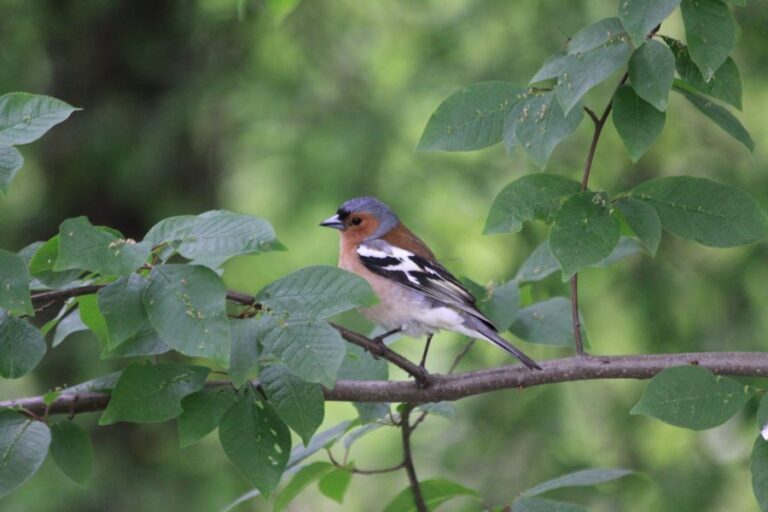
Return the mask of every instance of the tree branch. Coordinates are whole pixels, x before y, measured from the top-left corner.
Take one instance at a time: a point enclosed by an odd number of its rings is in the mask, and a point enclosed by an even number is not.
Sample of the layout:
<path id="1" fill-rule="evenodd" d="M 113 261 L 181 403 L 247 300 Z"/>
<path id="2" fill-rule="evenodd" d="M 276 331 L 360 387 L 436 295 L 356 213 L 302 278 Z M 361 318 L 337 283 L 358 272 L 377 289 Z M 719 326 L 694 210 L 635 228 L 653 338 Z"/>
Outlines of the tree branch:
<path id="1" fill-rule="evenodd" d="M 613 98 L 618 90 L 628 79 L 628 71 L 623 76 L 612 95 L 601 116 L 597 118 L 594 112 L 585 107 L 585 110 L 594 122 L 594 130 L 593 135 L 585 162 L 581 184 L 581 191 L 583 192 L 587 190 L 590 175 L 596 150 L 603 128 L 613 107 Z M 572 328 L 577 355 L 584 356 L 584 349 L 581 331 L 581 325 L 579 313 L 578 298 L 578 274 L 574 274 L 570 280 L 570 297 L 572 313 Z"/>
<path id="2" fill-rule="evenodd" d="M 586 356 L 540 361 L 543 371 L 531 371 L 521 365 L 513 365 L 492 369 L 486 369 L 452 375 L 431 374 L 429 387 L 423 388 L 411 381 L 364 381 L 338 380 L 333 389 L 323 389 L 326 400 L 334 401 L 423 403 L 454 400 L 499 390 L 514 388 L 522 389 L 540 385 L 587 380 L 610 379 L 649 379 L 664 369 L 677 366 L 696 365 L 706 368 L 720 375 L 752 377 L 768 377 L 768 352 L 704 352 L 626 356 Z M 63 393 L 50 406 L 48 414 L 73 414 L 103 410 L 107 405 L 110 396 L 108 392 Z M 0 402 L 0 408 L 21 408 L 40 416 L 45 414 L 46 406 L 42 396 L 37 396 Z M 228 382 L 207 382 L 208 387 L 228 385 Z"/>
<path id="3" fill-rule="evenodd" d="M 415 505 L 418 512 L 429 512 L 424 499 L 419 481 L 415 471 L 415 467 L 413 461 L 410 439 L 413 429 L 410 423 L 410 415 L 413 409 L 413 404 L 404 404 L 401 414 L 400 427 L 402 436 L 403 452 L 403 465 L 408 477 Z"/>
<path id="4" fill-rule="evenodd" d="M 399 367 L 414 378 L 420 387 L 427 387 L 429 383 L 429 373 L 422 367 L 418 366 L 396 352 L 391 350 L 382 343 L 378 343 L 365 336 L 333 323 L 329 324 L 342 334 L 340 335 L 347 341 L 363 348 L 377 357 L 381 357 Z M 86 285 L 67 289 L 32 293 L 31 299 L 33 304 L 43 303 L 96 293 L 106 285 Z M 261 309 L 261 305 L 256 302 L 256 298 L 251 295 L 229 290 L 226 295 L 227 300 L 257 309 Z"/>

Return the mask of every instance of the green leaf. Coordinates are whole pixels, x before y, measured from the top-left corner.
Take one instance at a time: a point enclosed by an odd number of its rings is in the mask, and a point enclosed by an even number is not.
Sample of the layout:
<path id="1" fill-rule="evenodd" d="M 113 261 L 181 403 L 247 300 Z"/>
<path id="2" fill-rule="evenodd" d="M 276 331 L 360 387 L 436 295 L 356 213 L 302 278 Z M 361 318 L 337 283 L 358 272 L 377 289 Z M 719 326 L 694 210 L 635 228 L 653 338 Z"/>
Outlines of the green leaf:
<path id="1" fill-rule="evenodd" d="M 95 294 L 82 296 L 77 298 L 79 314 L 82 321 L 94 334 L 98 339 L 102 350 L 107 350 L 110 344 L 109 337 L 109 333 L 105 319 L 98 307 L 98 300 Z"/>
<path id="2" fill-rule="evenodd" d="M 479 303 L 480 309 L 493 324 L 501 331 L 508 329 L 514 320 L 517 313 L 520 307 L 520 295 L 517 282 L 513 281 L 508 282 L 489 289 L 487 299 Z"/>
<path id="3" fill-rule="evenodd" d="M 569 54 L 565 53 L 556 53 L 548 58 L 530 81 L 530 84 L 534 84 L 545 80 L 555 78 L 561 74 L 566 70 L 570 62 Z"/>
<path id="4" fill-rule="evenodd" d="M 529 497 L 536 496 L 557 489 L 571 487 L 577 487 L 597 485 L 618 479 L 636 473 L 634 471 L 626 469 L 600 468 L 580 470 L 541 483 L 525 491 L 520 495 L 523 497 Z"/>
<path id="5" fill-rule="evenodd" d="M 752 479 L 752 486 L 755 497 L 762 512 L 768 512 L 768 442 L 761 437 L 758 436 L 754 444 L 751 456 L 750 464 Z"/>
<path id="6" fill-rule="evenodd" d="M 291 445 L 290 431 L 268 404 L 247 393 L 241 396 L 223 417 L 219 426 L 219 438 L 224 451 L 242 476 L 263 494 L 269 494 L 278 484 L 288 462 Z"/>
<path id="7" fill-rule="evenodd" d="M 652 206 L 641 200 L 631 197 L 625 197 L 615 202 L 616 206 L 623 215 L 632 230 L 642 242 L 651 255 L 655 255 L 657 251 L 661 238 L 662 225 L 658 214 Z"/>
<path id="8" fill-rule="evenodd" d="M 304 489 L 314 482 L 318 480 L 332 471 L 334 467 L 331 463 L 319 461 L 306 465 L 300 469 L 276 497 L 274 502 L 273 509 L 274 512 L 280 512 L 286 508 Z"/>
<path id="9" fill-rule="evenodd" d="M 639 402 L 631 409 L 630 414 L 651 416 L 670 424 L 696 430 L 702 430 L 712 428 L 724 423 L 740 409 L 754 393 L 754 389 L 727 377 L 717 376 L 705 368 L 694 366 L 683 366 L 666 369 L 655 376 L 649 383 Z"/>
<path id="10" fill-rule="evenodd" d="M 8 192 L 10 185 L 18 171 L 23 165 L 24 161 L 23 157 L 19 151 L 13 147 L 0 145 L 0 198 Z"/>
<path id="11" fill-rule="evenodd" d="M 704 77 L 705 81 L 709 81 L 731 52 L 736 43 L 737 26 L 730 9 L 721 0 L 682 0 L 681 9 L 691 58 L 696 64 Z"/>
<path id="12" fill-rule="evenodd" d="M 277 414 L 285 423 L 299 435 L 306 446 L 324 419 L 324 399 L 322 391 L 318 384 L 305 382 L 292 374 L 286 367 L 278 364 L 265 367 L 260 374 L 260 381 L 270 403 Z"/>
<path id="13" fill-rule="evenodd" d="M 336 468 L 321 478 L 318 483 L 318 488 L 322 494 L 342 505 L 344 497 L 352 478 L 352 473 L 346 469 Z"/>
<path id="14" fill-rule="evenodd" d="M 20 145 L 32 142 L 43 136 L 49 129 L 68 118 L 77 109 L 60 100 L 46 96 L 23 93 L 10 93 L 0 96 L 0 146 Z"/>
<path id="15" fill-rule="evenodd" d="M 100 356 L 102 359 L 157 355 L 165 353 L 171 350 L 160 337 L 158 333 L 153 329 L 148 320 L 145 321 L 135 335 L 119 344 L 118 346 L 111 350 L 103 349 Z"/>
<path id="16" fill-rule="evenodd" d="M 568 65 L 558 79 L 554 90 L 558 102 L 567 116 L 576 108 L 581 111 L 580 99 L 591 89 L 601 83 L 627 64 L 632 52 L 632 47 L 626 34 L 621 34 L 595 48 L 585 52 L 570 56 Z"/>
<path id="17" fill-rule="evenodd" d="M 223 210 L 216 210 L 203 213 L 197 217 L 187 230 L 181 230 L 180 241 L 177 249 L 179 253 L 196 264 L 217 268 L 234 256 L 259 253 L 276 250 L 283 250 L 284 246 L 278 241 L 271 225 L 267 221 L 250 215 L 238 214 Z"/>
<path id="18" fill-rule="evenodd" d="M 561 265 L 563 281 L 568 279 L 581 269 L 598 262 L 610 255 L 619 240 L 620 232 L 618 223 L 610 213 L 606 196 L 601 193 L 581 192 L 572 195 L 563 203 L 556 215 L 549 239 L 549 245 L 552 253 Z"/>
<path id="19" fill-rule="evenodd" d="M 748 148 L 750 152 L 754 152 L 754 142 L 750 135 L 738 119 L 732 115 L 729 111 L 705 98 L 685 89 L 677 81 L 673 89 L 681 94 L 697 108 L 701 112 L 713 121 L 731 136 Z"/>
<path id="20" fill-rule="evenodd" d="M 235 402 L 236 398 L 232 388 L 227 386 L 203 389 L 188 395 L 181 400 L 182 413 L 178 417 L 177 421 L 179 440 L 179 446 L 183 448 L 191 445 L 204 437 L 215 429 L 224 415 Z"/>
<path id="21" fill-rule="evenodd" d="M 358 307 L 370 306 L 376 303 L 376 297 L 367 281 L 352 273 L 335 267 L 325 266 L 311 266 L 299 270 L 267 286 L 258 293 L 256 301 L 292 320 L 312 320 L 325 318 L 344 311 Z"/>
<path id="22" fill-rule="evenodd" d="M 333 387 L 338 370 L 345 355 L 345 343 L 338 332 L 325 322 L 303 322 L 299 323 L 283 322 L 271 316 L 271 324 L 264 337 L 261 341 L 264 348 L 287 366 L 293 374 L 305 381 L 319 383 L 329 388 Z"/>
<path id="23" fill-rule="evenodd" d="M 701 93 L 721 100 L 741 110 L 742 106 L 742 89 L 740 76 L 737 65 L 729 56 L 710 79 L 706 81 L 700 71 L 691 58 L 685 45 L 675 39 L 664 37 L 665 41 L 675 56 L 675 65 L 677 72 L 686 85 Z"/>
<path id="24" fill-rule="evenodd" d="M 661 220 L 664 229 L 680 237 L 697 241 L 705 245 L 719 247 L 728 247 L 750 243 L 765 238 L 768 233 L 768 220 L 755 199 L 747 193 L 729 185 L 719 183 L 700 178 L 680 176 L 653 179 L 642 183 L 629 192 L 630 196 L 643 200 L 655 208 Z"/>
<path id="25" fill-rule="evenodd" d="M 631 86 L 636 94 L 659 111 L 666 111 L 669 93 L 674 79 L 675 67 L 675 58 L 671 50 L 663 43 L 653 40 L 649 40 L 642 46 L 635 50 L 630 59 L 628 71 Z"/>
<path id="26" fill-rule="evenodd" d="M 91 476 L 94 452 L 89 436 L 79 425 L 71 421 L 62 421 L 51 426 L 52 438 L 50 448 L 52 457 L 61 470 L 72 480 L 82 486 L 86 486 Z"/>
<path id="27" fill-rule="evenodd" d="M 567 53 L 570 55 L 576 55 L 581 54 L 613 42 L 626 35 L 621 21 L 615 17 L 599 20 L 576 33 L 569 41 L 567 47 Z"/>
<path id="28" fill-rule="evenodd" d="M 639 97 L 630 86 L 624 85 L 617 90 L 613 100 L 613 111 L 612 118 L 615 126 L 633 162 L 637 162 L 659 135 L 664 127 L 665 119 L 665 114 Z"/>
<path id="29" fill-rule="evenodd" d="M 59 253 L 59 235 L 56 235 L 41 245 L 33 255 L 29 263 L 29 271 L 31 275 L 45 285 L 51 288 L 57 288 L 62 287 L 76 280 L 82 272 L 81 270 L 69 270 L 61 272 L 54 271 L 54 267 L 57 261 Z"/>
<path id="30" fill-rule="evenodd" d="M 99 425 L 106 425 L 122 421 L 139 423 L 160 422 L 174 418 L 182 413 L 181 399 L 198 390 L 203 386 L 210 370 L 204 367 L 172 363 L 145 364 L 131 363 L 123 372 L 113 389 L 110 401 L 99 421 Z"/>
<path id="31" fill-rule="evenodd" d="M 583 112 L 581 108 L 575 109 L 566 116 L 552 91 L 539 94 L 530 95 L 518 102 L 509 114 L 510 118 L 505 126 L 505 130 L 514 129 L 515 138 L 538 167 L 544 169 L 551 154 L 557 145 L 577 128 L 583 118 Z"/>
<path id="32" fill-rule="evenodd" d="M 33 315 L 33 309 L 30 296 L 29 283 L 29 273 L 27 267 L 22 258 L 14 253 L 0 249 L 0 306 L 17 315 Z"/>
<path id="33" fill-rule="evenodd" d="M 511 232 L 517 232 L 521 230 L 524 222 L 536 219 L 550 223 L 564 198 L 579 191 L 580 184 L 574 180 L 558 175 L 539 173 L 524 176 L 507 185 L 496 197 L 489 213 L 484 230 L 484 234 L 491 234 Z"/>
<path id="34" fill-rule="evenodd" d="M 114 387 L 122 374 L 122 371 L 118 371 L 105 375 L 68 387 L 61 390 L 61 393 L 69 393 L 100 392 L 108 392 L 115 388 Z"/>
<path id="35" fill-rule="evenodd" d="M 5 409 L 0 409 L 0 461 L 0 497 L 7 495 L 30 479 L 39 469 L 46 457 L 51 439 L 49 428 L 44 423 L 32 420 L 17 412 Z"/>
<path id="36" fill-rule="evenodd" d="M 560 270 L 560 265 L 554 257 L 549 247 L 549 243 L 545 240 L 533 251 L 519 269 L 515 277 L 515 281 L 522 283 L 539 281 Z"/>
<path id="37" fill-rule="evenodd" d="M 435 509 L 445 502 L 453 498 L 461 496 L 467 496 L 481 500 L 478 492 L 446 479 L 438 478 L 425 480 L 420 482 L 422 494 L 427 507 L 431 510 Z M 386 508 L 384 512 L 418 512 L 413 499 L 411 488 L 408 486 L 395 497 Z"/>
<path id="38" fill-rule="evenodd" d="M 364 349 L 350 343 L 346 343 L 346 352 L 342 364 L 337 373 L 337 379 L 342 380 L 388 380 L 388 365 L 386 361 L 381 358 L 376 359 L 368 352 Z"/>
<path id="39" fill-rule="evenodd" d="M 260 317 L 234 320 L 230 318 L 230 328 L 232 340 L 229 369 L 230 378 L 235 386 L 240 387 L 245 383 L 257 365 L 261 354 L 261 349 L 259 342 L 272 327 L 272 321 L 268 315 L 261 315 Z"/>
<path id="40" fill-rule="evenodd" d="M 512 508 L 512 512 L 588 512 L 588 510 L 578 505 L 570 503 L 552 500 L 537 498 L 524 498 L 514 501 Z"/>
<path id="41" fill-rule="evenodd" d="M 649 33 L 672 13 L 680 3 L 680 0 L 619 0 L 619 18 L 636 47 L 642 45 Z"/>
<path id="42" fill-rule="evenodd" d="M 46 351 L 46 345 L 42 335 L 39 330 L 24 320 L 9 315 L 0 307 L 0 376 L 4 378 L 18 378 L 23 376 L 33 369 L 43 357 Z"/>
<path id="43" fill-rule="evenodd" d="M 468 151 L 480 149 L 496 144 L 501 140 L 505 119 L 516 102 L 525 92 L 525 88 L 507 82 L 491 81 L 471 85 L 453 94 L 443 102 L 431 116 L 416 148 L 417 151 Z"/>
<path id="44" fill-rule="evenodd" d="M 143 302 L 143 294 L 148 282 L 146 278 L 137 274 L 121 278 L 98 291 L 98 301 L 99 309 L 104 316 L 109 335 L 109 349 L 113 348 L 137 334 L 147 321 L 147 317 Z"/>
<path id="45" fill-rule="evenodd" d="M 761 399 L 759 405 L 757 415 L 758 428 L 761 432 L 762 437 L 766 440 L 768 440 L 768 395 L 764 395 Z"/>
<path id="46" fill-rule="evenodd" d="M 554 297 L 541 302 L 535 303 L 520 310 L 509 330 L 513 334 L 519 338 L 528 342 L 554 346 L 574 346 L 571 306 L 569 301 L 562 297 Z M 586 333 L 582 324 L 582 338 L 586 340 Z"/>
<path id="47" fill-rule="evenodd" d="M 416 408 L 430 414 L 450 420 L 454 420 L 456 416 L 456 412 L 454 404 L 451 402 L 442 401 L 444 402 L 435 402 L 422 404 Z"/>
<path id="48" fill-rule="evenodd" d="M 150 321 L 161 337 L 169 346 L 188 356 L 209 357 L 224 365 L 229 363 L 231 344 L 229 325 L 226 313 L 226 288 L 218 275 L 207 267 L 187 265 L 169 264 L 154 267 L 144 294 L 144 305 Z"/>
<path id="49" fill-rule="evenodd" d="M 358 414 L 358 421 L 363 424 L 374 422 L 389 415 L 391 409 L 389 403 L 354 402 L 353 404 Z"/>
<path id="50" fill-rule="evenodd" d="M 66 220 L 60 225 L 59 238 L 58 258 L 53 268 L 56 271 L 75 269 L 92 271 L 105 275 L 128 275 L 146 263 L 150 252 L 150 246 L 146 243 L 136 243 L 132 240 L 126 239 L 110 230 L 96 227 L 91 224 L 86 217 L 79 217 Z"/>

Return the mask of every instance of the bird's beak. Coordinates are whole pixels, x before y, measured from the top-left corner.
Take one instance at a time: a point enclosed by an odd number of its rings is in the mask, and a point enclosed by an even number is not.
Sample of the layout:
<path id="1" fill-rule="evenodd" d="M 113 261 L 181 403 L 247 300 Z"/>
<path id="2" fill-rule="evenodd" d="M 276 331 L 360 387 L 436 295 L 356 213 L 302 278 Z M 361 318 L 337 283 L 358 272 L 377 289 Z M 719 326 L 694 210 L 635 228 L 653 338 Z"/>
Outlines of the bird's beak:
<path id="1" fill-rule="evenodd" d="M 320 223 L 320 226 L 332 228 L 341 230 L 344 229 L 344 225 L 339 218 L 338 213 L 326 219 Z"/>

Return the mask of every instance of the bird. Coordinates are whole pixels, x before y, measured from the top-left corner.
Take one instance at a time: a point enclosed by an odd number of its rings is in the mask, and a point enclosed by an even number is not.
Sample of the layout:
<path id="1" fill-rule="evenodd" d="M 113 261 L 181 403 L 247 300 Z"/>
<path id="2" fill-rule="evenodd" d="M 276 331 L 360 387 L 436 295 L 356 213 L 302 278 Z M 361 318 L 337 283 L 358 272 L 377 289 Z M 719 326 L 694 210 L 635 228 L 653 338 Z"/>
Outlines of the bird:
<path id="1" fill-rule="evenodd" d="M 440 330 L 454 331 L 473 338 L 487 341 L 511 354 L 531 370 L 543 370 L 536 362 L 499 335 L 498 329 L 477 307 L 475 297 L 440 263 L 426 244 L 400 221 L 398 217 L 385 203 L 374 197 L 357 197 L 344 202 L 333 215 L 321 222 L 320 226 L 336 229 L 340 231 L 339 267 L 363 278 L 370 284 L 379 300 L 376 305 L 360 309 L 362 314 L 387 331 L 375 340 L 380 342 L 389 336 L 401 332 L 414 337 L 426 336 L 426 343 L 420 365 L 424 369 L 429 348 L 433 335 Z"/>

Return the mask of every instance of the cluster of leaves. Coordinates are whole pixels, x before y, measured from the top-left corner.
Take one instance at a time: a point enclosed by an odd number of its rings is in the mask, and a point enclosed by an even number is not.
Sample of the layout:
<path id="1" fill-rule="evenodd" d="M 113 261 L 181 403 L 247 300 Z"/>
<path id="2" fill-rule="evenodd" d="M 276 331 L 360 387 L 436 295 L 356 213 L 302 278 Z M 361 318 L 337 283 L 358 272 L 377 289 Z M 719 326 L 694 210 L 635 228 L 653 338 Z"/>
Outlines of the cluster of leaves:
<path id="1" fill-rule="evenodd" d="M 741 109 L 741 83 L 738 68 L 730 56 L 738 29 L 728 5 L 720 0 L 648 0 L 619 2 L 617 17 L 600 20 L 571 37 L 562 51 L 551 56 L 525 86 L 499 81 L 472 84 L 448 97 L 432 115 L 416 149 L 424 151 L 473 151 L 502 142 L 510 155 L 518 146 L 543 170 L 556 146 L 577 129 L 587 112 L 595 124 L 595 143 L 612 110 L 612 121 L 633 162 L 638 161 L 660 134 L 664 126 L 670 90 L 683 95 L 692 105 L 748 149 L 755 150 L 751 136 L 726 106 Z M 732 186 L 697 177 L 683 176 L 656 178 L 640 183 L 630 190 L 613 194 L 587 189 L 588 174 L 581 182 L 558 175 L 535 173 L 518 178 L 503 189 L 493 203 L 485 227 L 485 234 L 519 232 L 527 221 L 540 220 L 552 226 L 548 237 L 529 257 L 513 280 L 500 291 L 519 283 L 537 281 L 559 270 L 565 282 L 587 266 L 603 266 L 641 249 L 655 256 L 663 231 L 712 247 L 733 247 L 765 239 L 768 234 L 768 219 L 752 196 Z M 650 415 L 675 425 L 698 430 L 715 427 L 733 416 L 758 390 L 695 366 L 667 370 L 654 378 L 632 413 Z M 488 307 L 488 316 L 524 340 L 571 346 L 570 303 L 560 296 L 520 309 L 512 322 L 507 324 Z M 762 510 L 768 510 L 768 444 L 758 437 L 752 456 L 753 488 Z M 585 93 L 619 72 L 624 75 L 601 117 L 582 103 Z M 680 6 L 688 44 L 658 33 L 662 22 Z M 762 400 L 759 414 L 760 428 L 768 433 L 768 405 Z M 563 510 L 542 505 L 534 510 Z"/>
<path id="2" fill-rule="evenodd" d="M 136 358 L 119 372 L 45 395 L 50 405 L 62 394 L 110 390 L 111 399 L 99 423 L 177 421 L 181 447 L 190 445 L 216 429 L 224 452 L 255 490 L 236 501 L 273 493 L 282 481 L 292 477 L 273 498 L 278 511 L 312 483 L 325 495 L 341 503 L 354 471 L 353 462 L 305 462 L 311 455 L 340 441 L 347 451 L 358 438 L 382 426 L 398 426 L 387 404 L 356 404 L 360 417 L 316 434 L 324 417 L 323 386 L 331 388 L 337 379 L 386 380 L 387 365 L 346 342 L 326 320 L 333 315 L 376 302 L 369 285 L 356 276 L 331 267 L 306 267 L 269 285 L 249 301 L 227 291 L 221 279 L 222 265 L 234 256 L 283 249 L 268 221 L 221 210 L 198 215 L 172 217 L 159 222 L 138 242 L 111 228 L 94 226 L 84 217 L 65 220 L 54 237 L 29 245 L 17 253 L 0 250 L 0 378 L 19 378 L 34 369 L 48 350 L 66 342 L 74 332 L 89 331 L 95 335 L 103 358 Z M 473 151 L 502 141 L 509 152 L 519 146 L 543 169 L 555 147 L 578 127 L 587 111 L 595 122 L 597 137 L 611 109 L 613 122 L 634 162 L 642 156 L 663 129 L 670 90 L 678 93 L 752 151 L 752 138 L 724 105 L 742 108 L 739 72 L 730 56 L 737 29 L 728 6 L 719 0 L 643 0 L 619 2 L 618 17 L 601 20 L 576 34 L 562 51 L 548 59 L 526 87 L 497 81 L 472 85 L 449 97 L 432 116 L 417 147 L 422 150 Z M 768 219 L 751 196 L 729 185 L 686 176 L 651 179 L 619 194 L 588 190 L 585 182 L 539 172 L 515 180 L 497 195 L 488 217 L 485 233 L 517 232 L 528 221 L 539 220 L 553 225 L 548 237 L 530 256 L 512 280 L 489 289 L 467 280 L 480 308 L 502 329 L 533 343 L 573 346 L 570 303 L 561 296 L 521 307 L 520 288 L 560 271 L 564 281 L 588 266 L 603 266 L 643 250 L 654 256 L 664 231 L 710 246 L 727 247 L 755 242 L 768 236 Z M 54 422 L 25 410 L 0 409 L 0 497 L 31 479 L 48 454 L 74 482 L 86 483 L 91 473 L 93 450 L 86 432 L 73 421 Z M 693 429 L 711 428 L 729 419 L 757 390 L 697 367 L 667 369 L 652 380 L 634 412 Z M 23 160 L 13 145 L 31 142 L 76 110 L 56 99 L 24 94 L 0 96 L 0 194 L 5 192 Z M 545 482 L 522 493 L 511 505 L 515 511 L 585 510 L 581 506 L 537 497 L 556 488 L 597 484 L 630 474 L 628 470 L 586 470 Z M 442 478 L 421 481 L 423 498 L 432 509 L 456 496 L 479 500 L 478 492 Z M 619 71 L 625 73 L 602 118 L 582 106 L 584 94 Z M 752 461 L 755 492 L 764 510 L 768 508 L 768 445 L 757 438 Z M 689 46 L 658 33 L 658 26 L 680 5 Z M 78 289 L 45 325 L 28 321 L 54 303 L 45 299 Z M 406 487 L 385 510 L 414 510 L 411 492 Z M 420 406 L 423 413 L 450 415 L 447 403 Z M 227 372 L 230 382 L 209 381 L 212 370 Z M 760 425 L 768 423 L 768 404 L 760 405 Z M 293 447 L 291 430 L 303 443 Z M 148 360 L 174 351 L 161 362 Z"/>

